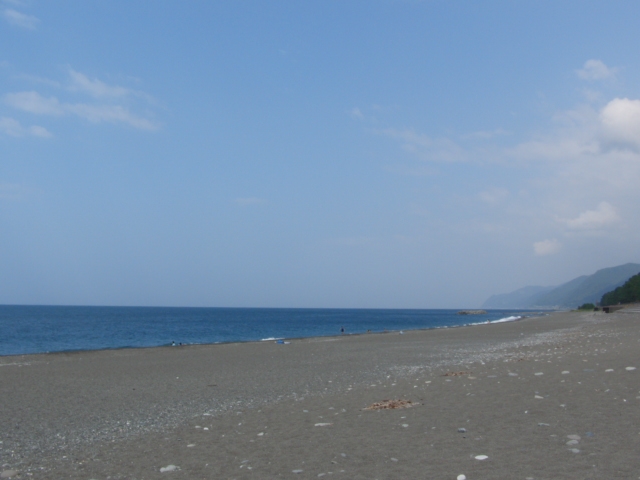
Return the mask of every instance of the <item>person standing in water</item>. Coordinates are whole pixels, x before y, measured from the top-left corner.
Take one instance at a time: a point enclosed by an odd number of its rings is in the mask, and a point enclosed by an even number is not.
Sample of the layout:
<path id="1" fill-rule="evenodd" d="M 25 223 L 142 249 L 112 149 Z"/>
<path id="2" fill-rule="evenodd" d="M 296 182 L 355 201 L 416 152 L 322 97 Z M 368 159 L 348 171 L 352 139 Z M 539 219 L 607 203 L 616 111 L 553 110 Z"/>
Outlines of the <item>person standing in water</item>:
<path id="1" fill-rule="evenodd" d="M 344 335 L 345 331 L 344 326 L 342 326 L 341 329 L 341 334 Z"/>

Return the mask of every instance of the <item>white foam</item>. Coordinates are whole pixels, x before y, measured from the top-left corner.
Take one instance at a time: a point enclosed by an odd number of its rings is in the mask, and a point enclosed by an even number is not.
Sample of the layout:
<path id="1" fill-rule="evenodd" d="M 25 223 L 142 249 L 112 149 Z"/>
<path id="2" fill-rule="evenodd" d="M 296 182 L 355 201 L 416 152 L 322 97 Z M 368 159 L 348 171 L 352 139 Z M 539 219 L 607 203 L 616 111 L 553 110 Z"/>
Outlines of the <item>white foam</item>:
<path id="1" fill-rule="evenodd" d="M 282 337 L 277 338 L 275 337 L 268 337 L 270 338 L 266 338 L 259 340 L 262 341 L 272 341 L 281 340 L 284 338 Z"/>
<path id="2" fill-rule="evenodd" d="M 492 323 L 499 323 L 510 322 L 514 321 L 519 320 L 523 317 L 520 316 L 511 316 L 489 322 Z"/>

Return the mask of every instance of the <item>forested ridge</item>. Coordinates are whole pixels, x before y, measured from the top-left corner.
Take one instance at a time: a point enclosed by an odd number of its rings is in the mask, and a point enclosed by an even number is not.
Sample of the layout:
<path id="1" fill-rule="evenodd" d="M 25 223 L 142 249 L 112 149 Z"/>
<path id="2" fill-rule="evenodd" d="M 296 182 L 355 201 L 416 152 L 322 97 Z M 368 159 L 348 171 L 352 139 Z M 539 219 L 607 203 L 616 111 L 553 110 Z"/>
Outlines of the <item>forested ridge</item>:
<path id="1" fill-rule="evenodd" d="M 621 303 L 627 303 L 640 302 L 640 274 L 635 274 L 621 286 L 603 295 L 600 304 L 603 306 L 613 305 Z"/>

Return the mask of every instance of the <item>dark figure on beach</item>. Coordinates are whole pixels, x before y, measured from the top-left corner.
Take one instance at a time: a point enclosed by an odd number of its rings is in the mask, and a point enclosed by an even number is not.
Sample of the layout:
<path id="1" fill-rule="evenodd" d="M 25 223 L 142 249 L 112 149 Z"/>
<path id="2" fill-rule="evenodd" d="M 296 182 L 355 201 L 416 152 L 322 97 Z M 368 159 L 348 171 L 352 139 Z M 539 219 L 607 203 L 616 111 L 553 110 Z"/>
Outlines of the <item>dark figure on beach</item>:
<path id="1" fill-rule="evenodd" d="M 344 334 L 345 332 L 344 326 L 342 326 L 341 329 L 341 334 Z"/>

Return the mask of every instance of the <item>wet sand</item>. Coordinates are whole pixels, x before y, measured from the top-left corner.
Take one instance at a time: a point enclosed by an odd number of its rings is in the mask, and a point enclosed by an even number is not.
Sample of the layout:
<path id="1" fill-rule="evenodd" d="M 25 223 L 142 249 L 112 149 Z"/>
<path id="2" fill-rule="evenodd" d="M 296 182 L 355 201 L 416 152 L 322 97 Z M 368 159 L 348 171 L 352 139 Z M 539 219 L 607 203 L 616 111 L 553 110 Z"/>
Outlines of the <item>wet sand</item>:
<path id="1" fill-rule="evenodd" d="M 0 478 L 142 479 L 243 478 L 372 478 L 505 479 L 640 478 L 640 309 L 609 314 L 571 312 L 507 323 L 438 330 L 294 340 L 288 346 L 271 342 L 0 357 Z M 406 409 L 370 411 L 363 408 L 386 399 L 409 399 L 414 406 Z"/>

